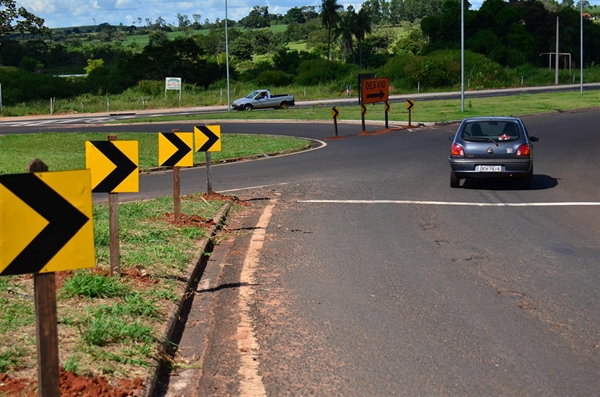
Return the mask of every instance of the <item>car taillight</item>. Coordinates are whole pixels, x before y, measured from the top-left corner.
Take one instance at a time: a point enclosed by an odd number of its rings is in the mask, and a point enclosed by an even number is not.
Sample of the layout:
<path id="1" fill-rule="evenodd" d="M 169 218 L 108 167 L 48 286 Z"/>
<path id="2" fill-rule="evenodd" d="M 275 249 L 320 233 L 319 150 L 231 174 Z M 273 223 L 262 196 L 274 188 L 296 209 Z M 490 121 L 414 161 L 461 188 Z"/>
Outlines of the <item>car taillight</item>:
<path id="1" fill-rule="evenodd" d="M 516 155 L 518 157 L 529 157 L 531 154 L 531 152 L 529 144 L 522 144 L 517 148 Z"/>
<path id="2" fill-rule="evenodd" d="M 464 150 L 462 146 L 456 143 L 455 142 L 452 146 L 451 153 L 452 156 L 457 156 L 464 157 Z"/>

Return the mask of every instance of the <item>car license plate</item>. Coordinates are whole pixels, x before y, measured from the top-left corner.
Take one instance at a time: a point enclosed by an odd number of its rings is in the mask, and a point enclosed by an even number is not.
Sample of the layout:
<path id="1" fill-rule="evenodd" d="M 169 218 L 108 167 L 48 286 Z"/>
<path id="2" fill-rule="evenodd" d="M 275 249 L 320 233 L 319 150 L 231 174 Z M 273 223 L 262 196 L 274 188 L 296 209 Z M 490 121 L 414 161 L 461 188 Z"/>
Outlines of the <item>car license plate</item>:
<path id="1" fill-rule="evenodd" d="M 480 165 L 476 166 L 476 171 L 481 172 L 501 172 L 501 166 L 499 165 L 489 165 L 491 166 L 485 165 Z"/>

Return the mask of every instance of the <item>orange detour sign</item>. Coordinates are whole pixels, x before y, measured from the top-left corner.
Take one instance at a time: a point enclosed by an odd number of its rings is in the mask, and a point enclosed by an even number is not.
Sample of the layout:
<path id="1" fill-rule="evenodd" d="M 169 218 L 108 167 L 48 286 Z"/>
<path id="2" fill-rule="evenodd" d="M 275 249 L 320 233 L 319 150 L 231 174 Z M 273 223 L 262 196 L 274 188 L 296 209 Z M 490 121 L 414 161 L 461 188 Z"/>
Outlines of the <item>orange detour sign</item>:
<path id="1" fill-rule="evenodd" d="M 363 104 L 368 103 L 372 103 L 388 101 L 389 97 L 389 82 L 388 78 L 378 78 L 374 79 L 370 79 L 362 80 L 361 95 L 361 101 Z"/>

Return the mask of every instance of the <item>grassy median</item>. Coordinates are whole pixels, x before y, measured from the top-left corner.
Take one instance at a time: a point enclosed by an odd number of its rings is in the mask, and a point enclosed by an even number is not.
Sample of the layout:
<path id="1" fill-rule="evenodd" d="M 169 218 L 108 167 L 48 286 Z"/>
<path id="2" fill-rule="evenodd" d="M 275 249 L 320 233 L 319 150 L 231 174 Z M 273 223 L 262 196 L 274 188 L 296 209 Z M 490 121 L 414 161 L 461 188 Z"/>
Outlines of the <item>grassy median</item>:
<path id="1" fill-rule="evenodd" d="M 513 95 L 499 97 L 465 98 L 463 113 L 460 99 L 445 100 L 415 101 L 415 105 L 411 115 L 412 122 L 441 122 L 459 120 L 467 117 L 496 115 L 501 116 L 514 116 L 600 107 L 600 90 L 586 90 L 582 95 L 579 91 Z M 331 120 L 331 106 L 320 105 L 308 108 L 290 108 L 286 110 L 274 109 L 247 111 L 236 111 L 214 114 L 200 114 L 181 116 L 168 116 L 130 119 L 116 122 L 121 123 L 148 122 L 183 120 L 250 120 L 267 119 L 323 121 Z M 404 102 L 393 102 L 387 118 L 392 122 L 396 121 L 404 122 L 408 121 L 408 112 Z M 384 103 L 368 104 L 365 119 L 371 121 L 383 121 L 385 118 Z M 361 119 L 360 109 L 359 105 L 341 106 L 338 121 Z M 413 99 L 408 94 L 405 99 Z"/>
<path id="2" fill-rule="evenodd" d="M 26 173 L 28 164 L 35 158 L 39 158 L 47 164 L 50 171 L 85 169 L 85 142 L 107 140 L 107 133 L 90 133 L 86 132 L 66 133 L 46 132 L 48 133 L 0 135 L 0 174 Z M 262 135 L 222 134 L 221 141 L 222 151 L 212 153 L 211 158 L 213 162 L 251 157 L 263 155 L 274 155 L 307 149 L 311 146 L 309 141 L 292 137 L 277 137 Z M 142 172 L 158 165 L 158 133 L 138 133 L 124 132 L 115 134 L 119 140 L 135 140 L 139 142 L 139 167 Z M 205 153 L 194 153 L 194 163 L 205 163 Z"/>
<path id="3" fill-rule="evenodd" d="M 93 383 L 102 377 L 117 388 L 122 380 L 145 380 L 157 365 L 164 346 L 171 342 L 164 340 L 166 328 L 184 293 L 190 271 L 202 255 L 200 242 L 206 241 L 213 219 L 229 202 L 233 202 L 231 212 L 240 209 L 242 204 L 233 196 L 197 194 L 182 197 L 180 219 L 174 220 L 172 197 L 123 203 L 119 207 L 120 274 L 110 276 L 109 224 L 108 205 L 93 205 L 95 268 L 56 273 L 60 363 L 63 369 Z M 0 276 L 0 396 L 27 395 L 34 392 L 37 367 L 33 275 Z M 40 158 L 54 171 L 85 168 L 85 141 L 106 140 L 106 133 L 46 133 L 0 136 L 0 174 L 24 173 L 31 159 Z M 213 162 L 292 152 L 308 148 L 311 142 L 295 138 L 224 134 L 222 138 L 222 151 L 213 153 Z M 142 170 L 158 166 L 158 137 L 156 133 L 118 133 L 118 140 L 137 140 L 139 144 L 139 165 Z M 204 162 L 204 154 L 196 153 L 195 162 Z"/>

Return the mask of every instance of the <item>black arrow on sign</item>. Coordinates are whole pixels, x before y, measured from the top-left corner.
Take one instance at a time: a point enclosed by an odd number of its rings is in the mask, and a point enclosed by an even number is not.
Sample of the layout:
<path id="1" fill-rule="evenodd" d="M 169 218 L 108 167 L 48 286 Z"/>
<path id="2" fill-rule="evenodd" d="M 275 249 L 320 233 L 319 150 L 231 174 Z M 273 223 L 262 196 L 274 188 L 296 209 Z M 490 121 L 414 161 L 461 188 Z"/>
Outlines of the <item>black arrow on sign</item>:
<path id="1" fill-rule="evenodd" d="M 339 110 L 335 107 L 332 107 L 333 115 L 333 117 L 331 118 L 337 119 L 339 114 Z"/>
<path id="2" fill-rule="evenodd" d="M 111 192 L 119 186 L 133 171 L 137 169 L 137 165 L 132 161 L 123 153 L 110 141 L 91 141 L 90 143 L 96 147 L 105 157 L 115 164 L 116 168 L 98 184 L 93 188 L 92 192 Z"/>
<path id="3" fill-rule="evenodd" d="M 208 141 L 201 146 L 197 151 L 197 152 L 208 151 L 219 139 L 219 137 L 211 131 L 208 127 L 204 126 L 196 126 L 196 128 L 204 134 L 208 139 Z"/>
<path id="4" fill-rule="evenodd" d="M 379 93 L 369 94 L 367 94 L 366 98 L 379 98 L 381 100 L 384 96 L 385 95 L 383 91 L 381 89 Z"/>
<path id="5" fill-rule="evenodd" d="M 48 224 L 2 272 L 1 275 L 10 275 L 34 273 L 38 273 L 90 219 L 66 200 L 34 174 L 14 174 L 0 176 L 0 183 L 4 186 L 49 222 Z"/>
<path id="6" fill-rule="evenodd" d="M 192 149 L 184 142 L 174 133 L 161 133 L 166 138 L 177 148 L 177 152 L 174 153 L 171 157 L 161 164 L 161 166 L 169 166 L 173 167 L 187 155 Z"/>

